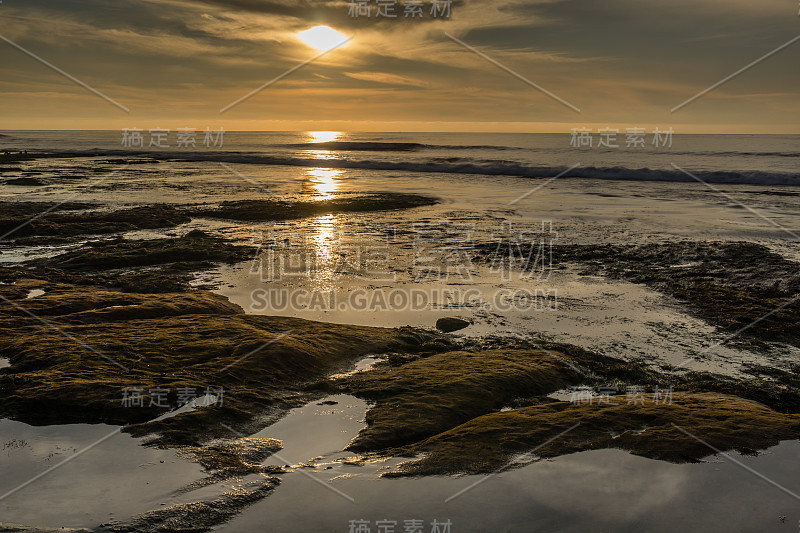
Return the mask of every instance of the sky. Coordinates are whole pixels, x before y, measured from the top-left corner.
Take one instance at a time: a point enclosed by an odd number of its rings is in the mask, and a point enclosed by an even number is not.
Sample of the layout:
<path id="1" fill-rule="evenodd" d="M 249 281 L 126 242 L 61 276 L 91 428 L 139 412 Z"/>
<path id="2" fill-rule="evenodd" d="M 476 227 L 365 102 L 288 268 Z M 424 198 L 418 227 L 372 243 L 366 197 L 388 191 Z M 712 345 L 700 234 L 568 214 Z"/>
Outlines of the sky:
<path id="1" fill-rule="evenodd" d="M 377 17 L 377 1 L 369 2 L 372 17 L 352 16 L 349 0 L 2 0 L 0 12 L 0 130 L 32 129 L 221 128 L 228 130 L 461 131 L 561 132 L 576 128 L 672 127 L 683 133 L 800 133 L 800 39 L 674 112 L 674 108 L 800 35 L 798 0 L 496 0 L 455 0 L 449 17 L 431 15 L 432 0 L 423 0 L 423 17 L 404 17 L 403 0 L 394 8 L 397 18 Z M 324 55 L 299 40 L 298 33 L 320 25 L 330 26 L 353 40 Z M 233 107 L 226 107 L 276 78 L 281 78 Z"/>

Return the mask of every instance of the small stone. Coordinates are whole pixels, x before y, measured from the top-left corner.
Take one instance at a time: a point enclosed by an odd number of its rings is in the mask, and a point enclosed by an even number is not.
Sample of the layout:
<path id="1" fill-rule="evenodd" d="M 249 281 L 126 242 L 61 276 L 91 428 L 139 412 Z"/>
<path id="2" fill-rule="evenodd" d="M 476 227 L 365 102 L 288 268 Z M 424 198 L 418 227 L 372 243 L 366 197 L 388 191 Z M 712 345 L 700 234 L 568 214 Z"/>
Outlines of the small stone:
<path id="1" fill-rule="evenodd" d="M 436 324 L 436 328 L 439 330 L 447 333 L 457 331 L 465 328 L 471 325 L 469 321 L 457 318 L 448 317 L 437 320 Z"/>

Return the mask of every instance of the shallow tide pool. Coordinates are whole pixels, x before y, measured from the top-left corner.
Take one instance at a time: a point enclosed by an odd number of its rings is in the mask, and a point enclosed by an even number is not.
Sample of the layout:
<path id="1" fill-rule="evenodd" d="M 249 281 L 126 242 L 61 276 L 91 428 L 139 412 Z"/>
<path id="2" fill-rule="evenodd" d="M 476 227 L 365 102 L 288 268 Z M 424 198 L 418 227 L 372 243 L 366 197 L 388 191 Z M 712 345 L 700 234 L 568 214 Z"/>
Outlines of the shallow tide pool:
<path id="1" fill-rule="evenodd" d="M 142 441 L 120 432 L 121 427 L 102 424 L 81 424 L 38 426 L 2 419 L 0 427 L 0 521 L 45 527 L 95 527 L 113 520 L 125 521 L 132 515 L 158 508 L 163 503 L 174 503 L 177 489 L 200 478 L 202 474 L 201 466 L 177 456 L 175 451 L 140 446 Z"/>
<path id="2" fill-rule="evenodd" d="M 697 464 L 673 464 L 635 456 L 625 451 L 612 449 L 583 452 L 546 460 L 535 460 L 523 468 L 511 469 L 488 476 L 439 476 L 393 479 L 379 477 L 381 473 L 394 468 L 400 460 L 353 462 L 353 454 L 339 451 L 363 428 L 364 402 L 349 396 L 336 396 L 312 402 L 256 435 L 284 439 L 284 449 L 266 462 L 273 464 L 289 463 L 293 465 L 273 494 L 214 531 L 233 533 L 268 530 L 286 532 L 349 532 L 361 522 L 377 532 L 378 521 L 396 522 L 396 531 L 403 531 L 407 521 L 423 520 L 423 532 L 436 531 L 433 521 L 443 524 L 450 520 L 450 533 L 495 531 L 510 532 L 553 531 L 577 532 L 596 531 L 633 532 L 717 531 L 742 531 L 779 532 L 794 531 L 800 517 L 800 441 L 786 441 L 753 458 L 733 452 L 728 456 L 712 456 Z"/>

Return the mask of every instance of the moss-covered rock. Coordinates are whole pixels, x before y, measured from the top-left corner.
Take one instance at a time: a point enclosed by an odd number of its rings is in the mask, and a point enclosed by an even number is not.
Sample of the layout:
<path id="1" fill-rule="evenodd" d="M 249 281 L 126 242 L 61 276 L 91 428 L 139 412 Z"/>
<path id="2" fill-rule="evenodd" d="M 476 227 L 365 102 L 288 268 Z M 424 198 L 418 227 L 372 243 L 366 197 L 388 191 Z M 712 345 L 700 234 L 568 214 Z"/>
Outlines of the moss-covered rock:
<path id="1" fill-rule="evenodd" d="M 232 263 L 246 260 L 252 256 L 256 249 L 246 246 L 234 245 L 224 239 L 199 230 L 194 230 L 181 237 L 161 239 L 139 240 L 130 240 L 121 238 L 90 243 L 82 248 L 53 257 L 28 263 L 32 267 L 46 266 L 69 271 L 97 271 L 150 266 L 173 265 L 174 269 L 189 271 L 216 263 Z"/>
<path id="2" fill-rule="evenodd" d="M 246 429 L 267 411 L 297 406 L 307 398 L 306 388 L 347 367 L 368 353 L 391 351 L 416 351 L 434 335 L 406 330 L 328 324 L 291 318 L 243 315 L 243 311 L 220 296 L 204 291 L 153 295 L 129 294 L 88 287 L 56 287 L 38 298 L 20 300 L 0 288 L 5 300 L 0 300 L 0 355 L 11 359 L 11 366 L 0 371 L 0 414 L 33 423 L 106 422 L 132 425 L 126 430 L 139 436 L 157 432 L 163 444 L 196 444 L 225 432 L 220 423 Z M 177 407 L 179 389 L 225 390 L 223 405 L 193 410 L 163 420 L 151 421 L 157 416 Z M 144 407 L 125 406 L 122 401 L 125 389 L 143 389 Z M 169 389 L 165 405 L 152 404 L 151 388 Z M 41 319 L 29 316 L 18 302 Z"/>
<path id="3" fill-rule="evenodd" d="M 601 404 L 559 402 L 488 414 L 430 438 L 392 452 L 401 455 L 421 455 L 420 459 L 402 464 L 390 476 L 454 473 L 487 473 L 524 464 L 526 460 L 514 461 L 515 456 L 532 452 L 537 457 L 553 457 L 586 450 L 609 448 L 623 449 L 642 456 L 674 462 L 692 462 L 721 451 L 736 450 L 746 453 L 776 445 L 779 441 L 800 438 L 800 415 L 779 413 L 759 403 L 732 396 L 709 393 L 674 393 L 670 403 L 639 402 L 628 396 L 620 396 Z"/>
<path id="4" fill-rule="evenodd" d="M 357 374 L 347 378 L 343 386 L 352 393 L 377 403 L 368 411 L 366 419 L 368 425 L 347 448 L 353 451 L 375 450 L 408 444 L 439 433 L 486 413 L 500 408 L 513 398 L 525 394 L 544 395 L 580 381 L 581 375 L 544 351 L 508 349 L 471 352 L 459 351 L 442 353 L 414 361 L 395 368 L 391 367 Z"/>
<path id="5" fill-rule="evenodd" d="M 34 236 L 41 237 L 68 237 L 82 235 L 100 235 L 140 229 L 148 229 L 171 228 L 190 221 L 188 216 L 178 211 L 175 207 L 167 205 L 155 205 L 113 210 L 100 210 L 96 204 L 62 204 L 31 202 L 22 203 L 4 202 L 2 208 L 0 218 L 0 235 L 8 234 L 4 241 L 16 240 L 18 244 L 32 244 L 37 241 L 20 241 L 21 238 Z"/>
<path id="6" fill-rule="evenodd" d="M 437 199 L 421 195 L 384 193 L 368 195 L 346 196 L 316 201 L 300 201 L 292 202 L 273 200 L 248 200 L 224 202 L 217 208 L 199 207 L 189 212 L 194 216 L 258 222 L 294 219 L 338 213 L 351 213 L 406 209 L 434 205 L 438 203 Z"/>

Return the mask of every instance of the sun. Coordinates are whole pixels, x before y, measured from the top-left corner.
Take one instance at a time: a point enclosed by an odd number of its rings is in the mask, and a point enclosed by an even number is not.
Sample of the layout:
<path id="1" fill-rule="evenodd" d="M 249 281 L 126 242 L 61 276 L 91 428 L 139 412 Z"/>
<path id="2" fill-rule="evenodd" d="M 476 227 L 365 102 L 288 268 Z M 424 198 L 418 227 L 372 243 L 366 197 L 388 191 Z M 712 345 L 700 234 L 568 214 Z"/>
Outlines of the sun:
<path id="1" fill-rule="evenodd" d="M 343 45 L 348 40 L 345 35 L 328 26 L 318 26 L 298 33 L 298 38 L 307 45 L 321 51 L 328 51 Z"/>

